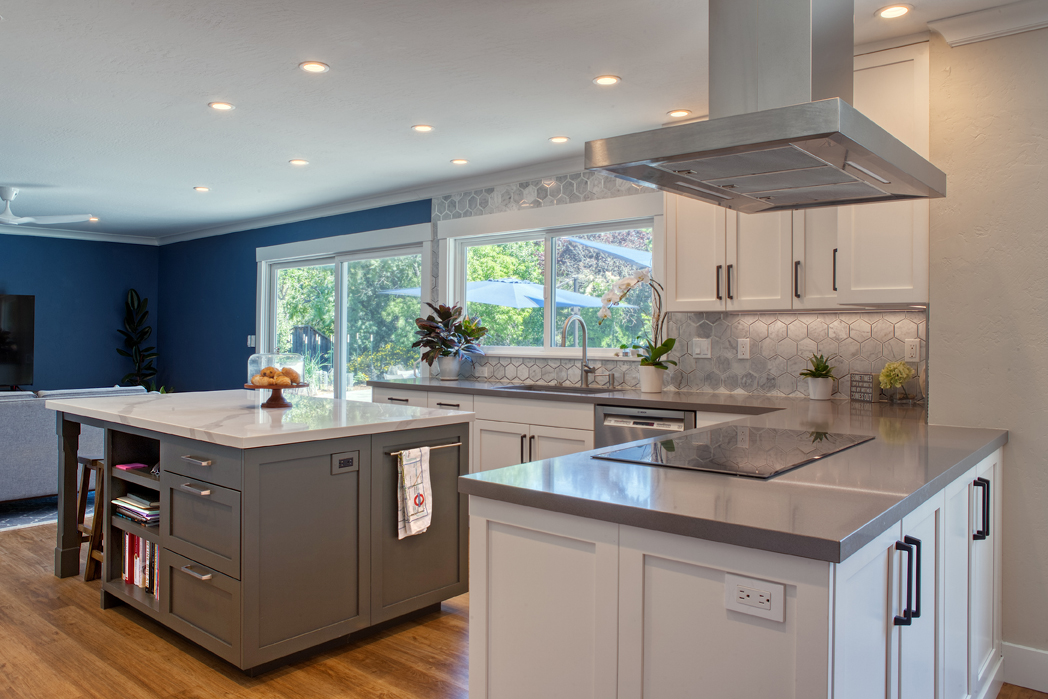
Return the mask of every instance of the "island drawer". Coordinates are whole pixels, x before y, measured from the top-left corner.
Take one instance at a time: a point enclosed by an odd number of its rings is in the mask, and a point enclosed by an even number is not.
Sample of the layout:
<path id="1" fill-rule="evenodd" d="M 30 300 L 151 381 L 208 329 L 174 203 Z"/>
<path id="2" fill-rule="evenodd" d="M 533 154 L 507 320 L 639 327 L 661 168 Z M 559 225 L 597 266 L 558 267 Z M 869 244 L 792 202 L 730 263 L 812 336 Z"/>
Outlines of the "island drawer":
<path id="1" fill-rule="evenodd" d="M 207 566 L 165 549 L 161 553 L 161 592 L 164 620 L 172 629 L 234 664 L 240 664 L 241 626 L 241 583 Z"/>
<path id="2" fill-rule="evenodd" d="M 234 578 L 240 579 L 241 557 L 241 492 L 164 471 L 161 475 L 161 509 L 160 530 L 162 546 Z"/>
<path id="3" fill-rule="evenodd" d="M 242 452 L 238 449 L 172 436 L 166 436 L 161 439 L 160 450 L 161 469 L 167 471 L 240 491 L 242 480 Z"/>

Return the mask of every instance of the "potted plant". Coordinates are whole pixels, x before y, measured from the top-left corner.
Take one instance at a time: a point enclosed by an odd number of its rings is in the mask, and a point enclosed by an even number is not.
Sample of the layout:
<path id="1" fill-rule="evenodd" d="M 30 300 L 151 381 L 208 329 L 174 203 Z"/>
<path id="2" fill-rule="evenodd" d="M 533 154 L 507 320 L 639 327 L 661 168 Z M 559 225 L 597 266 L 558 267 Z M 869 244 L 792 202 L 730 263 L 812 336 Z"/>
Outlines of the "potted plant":
<path id="1" fill-rule="evenodd" d="M 460 305 L 449 306 L 426 303 L 433 312 L 425 318 L 419 317 L 416 321 L 418 339 L 411 347 L 425 349 L 421 358 L 431 366 L 437 361 L 441 380 L 457 380 L 461 360 L 472 361 L 472 354 L 484 355 L 483 351 L 477 343 L 487 332 L 487 328 L 481 326 L 480 318 L 467 316 Z"/>
<path id="2" fill-rule="evenodd" d="M 829 362 L 835 355 L 827 358 L 822 355 L 813 355 L 808 360 L 811 368 L 801 372 L 800 376 L 808 379 L 809 391 L 809 397 L 814 400 L 828 400 L 832 394 L 834 375 L 834 368 L 830 366 Z"/>
<path id="3" fill-rule="evenodd" d="M 905 383 L 914 377 L 916 373 L 904 359 L 886 364 L 879 376 L 880 387 L 888 391 L 887 396 L 890 402 L 897 402 L 909 399 L 903 387 Z"/>
<path id="4" fill-rule="evenodd" d="M 661 311 L 663 286 L 651 277 L 651 269 L 643 269 L 634 276 L 619 279 L 602 298 L 602 307 L 598 312 L 599 324 L 611 316 L 609 307 L 622 302 L 630 291 L 640 285 L 646 283 L 652 288 L 651 338 L 643 340 L 643 344 L 633 344 L 632 349 L 638 350 L 640 361 L 640 380 L 642 393 L 661 393 L 663 372 L 676 362 L 665 357 L 675 346 L 675 338 L 663 339 L 666 317 Z"/>

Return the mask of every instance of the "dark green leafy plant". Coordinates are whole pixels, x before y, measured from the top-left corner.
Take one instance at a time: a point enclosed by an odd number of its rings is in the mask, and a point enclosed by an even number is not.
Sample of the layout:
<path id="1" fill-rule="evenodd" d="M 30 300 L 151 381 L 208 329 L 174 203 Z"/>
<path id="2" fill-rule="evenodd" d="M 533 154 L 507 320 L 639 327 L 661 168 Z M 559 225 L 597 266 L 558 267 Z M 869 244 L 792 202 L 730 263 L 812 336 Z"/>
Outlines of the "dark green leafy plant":
<path id="1" fill-rule="evenodd" d="M 443 305 L 435 306 L 431 303 L 426 303 L 435 312 L 424 318 L 417 318 L 416 323 L 419 339 L 411 347 L 425 349 L 421 358 L 431 366 L 438 357 L 456 357 L 472 361 L 471 354 L 485 354 L 477 343 L 487 332 L 487 328 L 481 326 L 481 319 L 477 317 L 469 317 L 459 305 L 447 306 Z"/>
<path id="2" fill-rule="evenodd" d="M 130 289 L 125 304 L 125 316 L 120 334 L 124 337 L 124 349 L 118 348 L 116 350 L 121 356 L 130 358 L 134 364 L 134 370 L 123 377 L 121 382 L 135 386 L 144 386 L 148 380 L 156 376 L 157 372 L 153 362 L 158 356 L 155 346 L 142 347 L 152 334 L 152 327 L 146 324 L 148 313 L 147 307 L 148 299 L 141 299 L 136 289 Z"/>
<path id="3" fill-rule="evenodd" d="M 807 378 L 834 378 L 834 368 L 829 365 L 829 361 L 833 359 L 836 355 L 827 358 L 822 355 L 813 355 L 808 360 L 812 368 L 800 372 L 799 376 Z"/>
<path id="4" fill-rule="evenodd" d="M 678 362 L 668 359 L 661 359 L 672 350 L 675 344 L 675 338 L 669 338 L 657 346 L 651 340 L 645 339 L 642 345 L 634 344 L 632 347 L 638 351 L 641 366 L 650 366 L 664 370 L 668 370 L 670 364 L 676 366 Z"/>

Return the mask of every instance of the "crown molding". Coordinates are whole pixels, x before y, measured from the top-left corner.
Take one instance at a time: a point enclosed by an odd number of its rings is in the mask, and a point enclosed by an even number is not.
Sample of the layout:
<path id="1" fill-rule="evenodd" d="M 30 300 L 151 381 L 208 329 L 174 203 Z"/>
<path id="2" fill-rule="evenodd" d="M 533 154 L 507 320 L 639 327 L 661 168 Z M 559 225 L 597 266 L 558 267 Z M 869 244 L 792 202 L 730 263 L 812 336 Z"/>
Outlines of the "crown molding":
<path id="1" fill-rule="evenodd" d="M 872 42 L 854 46 L 854 56 L 858 56 L 926 42 L 930 41 L 930 36 L 931 32 L 926 31 Z"/>
<path id="2" fill-rule="evenodd" d="M 942 35 L 951 47 L 964 45 L 1048 27 L 1048 3 L 1043 0 L 1024 0 L 989 9 L 978 11 L 929 22 L 927 27 Z"/>
<path id="3" fill-rule="evenodd" d="M 14 226 L 0 225 L 0 235 L 14 235 L 79 240 L 94 242 L 101 242 L 155 246 L 159 245 L 158 239 L 154 237 L 137 236 L 109 233 L 76 231 L 65 229 L 46 229 L 29 228 L 22 226 Z"/>
<path id="4" fill-rule="evenodd" d="M 520 181 L 580 172 L 584 170 L 583 155 L 486 174 L 443 181 L 414 188 L 409 188 L 375 196 L 346 200 L 332 204 L 275 215 L 244 220 L 223 226 L 209 227 L 158 238 L 159 245 L 164 245 L 248 230 L 298 222 L 453 194 L 461 192 Z"/>

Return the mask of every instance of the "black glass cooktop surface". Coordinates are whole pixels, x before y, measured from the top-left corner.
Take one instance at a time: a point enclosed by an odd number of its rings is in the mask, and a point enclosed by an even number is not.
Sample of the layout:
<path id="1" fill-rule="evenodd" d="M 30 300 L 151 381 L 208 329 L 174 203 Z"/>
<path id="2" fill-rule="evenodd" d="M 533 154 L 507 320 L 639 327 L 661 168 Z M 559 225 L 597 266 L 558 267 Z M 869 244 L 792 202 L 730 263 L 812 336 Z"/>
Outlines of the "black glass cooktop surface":
<path id="1" fill-rule="evenodd" d="M 593 458 L 649 465 L 667 466 L 762 479 L 769 478 L 871 440 L 872 436 L 854 435 L 826 432 L 730 425 L 702 430 L 694 430 L 674 437 L 636 446 L 612 449 L 596 454 Z"/>

